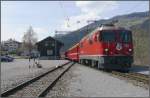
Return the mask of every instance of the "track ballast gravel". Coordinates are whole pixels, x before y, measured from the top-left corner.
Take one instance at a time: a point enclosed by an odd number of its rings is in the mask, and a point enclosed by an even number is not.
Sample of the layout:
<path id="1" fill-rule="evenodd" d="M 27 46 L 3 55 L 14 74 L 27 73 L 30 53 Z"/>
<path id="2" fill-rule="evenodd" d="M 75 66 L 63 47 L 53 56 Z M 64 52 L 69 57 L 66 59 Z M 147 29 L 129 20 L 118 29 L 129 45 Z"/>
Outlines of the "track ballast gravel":
<path id="1" fill-rule="evenodd" d="M 133 84 L 122 79 L 122 80 L 116 77 L 114 77 L 108 74 L 95 69 L 78 64 L 75 64 L 68 72 L 63 75 L 53 88 L 47 95 L 47 97 L 63 97 L 61 96 L 70 97 L 148 97 L 149 95 L 149 90 L 144 89 L 144 88 L 133 85 Z"/>
<path id="2" fill-rule="evenodd" d="M 30 84 L 22 89 L 18 91 L 14 94 L 9 97 L 36 97 L 52 83 L 62 72 L 70 66 L 70 64 L 68 64 L 66 65 L 65 66 L 54 71 L 48 74 L 40 79 L 36 81 L 31 84 Z"/>

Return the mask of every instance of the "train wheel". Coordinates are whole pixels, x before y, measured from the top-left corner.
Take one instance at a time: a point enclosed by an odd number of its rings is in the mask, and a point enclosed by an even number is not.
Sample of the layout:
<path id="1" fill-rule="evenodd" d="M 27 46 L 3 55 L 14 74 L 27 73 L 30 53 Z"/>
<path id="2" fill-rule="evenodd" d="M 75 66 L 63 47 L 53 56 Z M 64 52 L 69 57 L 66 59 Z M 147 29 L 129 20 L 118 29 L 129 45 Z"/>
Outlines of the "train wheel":
<path id="1" fill-rule="evenodd" d="M 98 62 L 93 60 L 92 63 L 92 67 L 96 68 L 98 64 Z"/>
<path id="2" fill-rule="evenodd" d="M 95 65 L 95 61 L 93 60 L 91 60 L 91 66 L 94 67 Z"/>
<path id="3" fill-rule="evenodd" d="M 101 64 L 98 62 L 97 67 L 99 70 L 101 65 Z"/>
<path id="4" fill-rule="evenodd" d="M 85 65 L 88 65 L 88 60 L 85 60 Z"/>
<path id="5" fill-rule="evenodd" d="M 107 69 L 102 69 L 107 72 L 113 72 L 111 71 L 113 70 L 109 69 L 105 68 Z"/>
<path id="6" fill-rule="evenodd" d="M 82 61 L 82 65 L 86 64 L 85 63 L 83 58 Z"/>
<path id="7" fill-rule="evenodd" d="M 79 63 L 80 64 L 82 64 L 82 60 L 80 58 Z"/>
<path id="8" fill-rule="evenodd" d="M 88 60 L 88 64 L 91 68 L 92 66 L 92 60 Z"/>
<path id="9" fill-rule="evenodd" d="M 86 63 L 84 58 L 83 61 L 83 65 L 87 64 Z"/>
<path id="10" fill-rule="evenodd" d="M 83 64 L 83 60 L 80 60 L 80 64 Z"/>
<path id="11" fill-rule="evenodd" d="M 80 58 L 80 64 L 84 63 L 83 62 L 82 58 L 81 60 Z"/>
<path id="12" fill-rule="evenodd" d="M 97 61 L 97 68 L 100 70 L 104 70 L 105 69 L 103 65 L 101 65 L 103 64 Z"/>

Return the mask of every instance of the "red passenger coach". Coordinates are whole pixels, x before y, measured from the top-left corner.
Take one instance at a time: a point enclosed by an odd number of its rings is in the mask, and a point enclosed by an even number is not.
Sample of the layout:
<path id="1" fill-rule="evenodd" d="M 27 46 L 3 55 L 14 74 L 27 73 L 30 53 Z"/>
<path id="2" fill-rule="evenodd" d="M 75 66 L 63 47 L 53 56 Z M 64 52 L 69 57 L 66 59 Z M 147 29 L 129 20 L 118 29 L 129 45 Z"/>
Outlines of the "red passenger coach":
<path id="1" fill-rule="evenodd" d="M 65 55 L 67 59 L 74 61 L 79 61 L 79 57 L 78 52 L 79 54 L 78 50 L 79 52 L 79 43 L 75 45 L 67 51 L 66 51 Z"/>

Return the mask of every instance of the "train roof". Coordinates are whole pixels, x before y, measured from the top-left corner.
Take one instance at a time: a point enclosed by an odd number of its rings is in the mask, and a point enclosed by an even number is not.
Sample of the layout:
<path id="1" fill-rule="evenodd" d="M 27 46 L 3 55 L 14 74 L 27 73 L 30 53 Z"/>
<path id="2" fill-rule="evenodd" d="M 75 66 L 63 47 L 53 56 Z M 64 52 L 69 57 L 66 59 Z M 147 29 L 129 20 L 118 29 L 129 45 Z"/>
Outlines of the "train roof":
<path id="1" fill-rule="evenodd" d="M 93 30 L 93 31 L 82 38 L 81 41 L 82 41 L 89 37 L 94 33 L 95 33 L 95 31 L 109 30 L 129 30 L 129 29 L 122 27 L 116 26 L 112 24 L 102 24 L 102 25 Z"/>
<path id="2" fill-rule="evenodd" d="M 95 29 L 97 30 L 101 30 L 99 31 L 104 30 L 128 30 L 123 27 L 121 27 L 113 25 L 103 25 L 97 28 Z"/>

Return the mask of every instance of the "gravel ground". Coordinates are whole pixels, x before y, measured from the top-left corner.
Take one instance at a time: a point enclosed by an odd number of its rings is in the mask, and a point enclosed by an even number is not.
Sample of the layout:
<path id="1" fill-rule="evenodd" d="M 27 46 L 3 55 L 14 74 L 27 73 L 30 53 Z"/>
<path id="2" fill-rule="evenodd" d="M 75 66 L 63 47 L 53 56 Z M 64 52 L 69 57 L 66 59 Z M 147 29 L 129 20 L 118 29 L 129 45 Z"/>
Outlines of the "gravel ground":
<path id="1" fill-rule="evenodd" d="M 55 79 L 56 81 L 56 79 L 62 72 L 68 68 L 71 64 L 67 64 L 69 65 L 65 65 L 65 66 L 54 71 L 48 74 L 35 82 L 29 85 L 21 90 L 20 90 L 16 93 L 15 94 L 10 96 L 11 97 L 34 97 L 38 96 L 41 92 L 42 91 L 50 85 L 48 84 L 51 84 Z"/>
<path id="2" fill-rule="evenodd" d="M 84 66 L 79 64 L 75 64 L 67 73 L 65 73 L 63 77 L 57 82 L 55 87 L 48 93 L 47 97 L 65 96 L 70 97 L 148 97 L 149 95 L 149 90 L 136 86 L 124 80 L 121 80 L 115 77 L 113 77 L 106 73 L 101 72 L 97 70 Z"/>
<path id="3" fill-rule="evenodd" d="M 50 68 L 54 66 L 63 64 L 64 63 L 68 61 L 66 60 L 41 60 L 40 63 L 42 66 L 42 68 L 37 68 L 37 67 L 33 65 L 33 60 L 29 63 L 28 59 L 15 59 L 14 62 L 9 62 L 1 63 L 1 90 L 2 92 L 17 85 L 18 84 L 27 80 L 28 79 L 30 79 L 35 76 L 39 74 L 44 71 L 46 71 Z M 30 68 L 29 69 L 29 65 L 30 63 Z"/>

